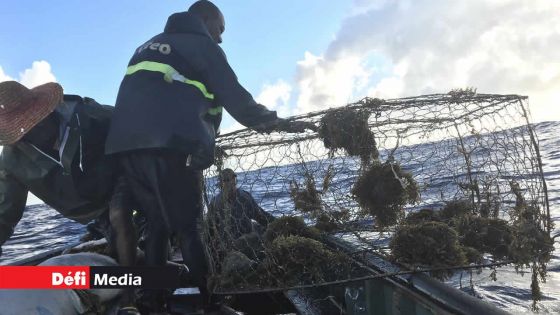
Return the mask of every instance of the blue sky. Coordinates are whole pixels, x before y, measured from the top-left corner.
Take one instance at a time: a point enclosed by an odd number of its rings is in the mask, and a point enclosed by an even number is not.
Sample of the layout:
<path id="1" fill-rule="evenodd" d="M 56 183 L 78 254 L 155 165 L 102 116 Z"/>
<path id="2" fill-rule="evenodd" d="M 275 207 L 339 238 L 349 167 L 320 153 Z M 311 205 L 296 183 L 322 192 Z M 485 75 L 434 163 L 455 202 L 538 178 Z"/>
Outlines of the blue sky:
<path id="1" fill-rule="evenodd" d="M 512 93 L 529 95 L 534 120 L 560 120 L 560 20 L 555 17 L 560 8 L 560 2 L 549 0 L 482 0 L 460 1 L 436 0 L 282 0 L 215 0 L 227 19 L 223 47 L 242 84 L 261 102 L 285 116 L 342 105 L 365 96 L 388 98 L 434 93 L 444 93 L 454 88 L 477 87 L 480 93 Z M 5 0 L 0 3 L 0 40 L 3 48 L 0 52 L 0 80 L 16 79 L 29 86 L 52 80 L 60 82 L 68 93 L 90 96 L 105 104 L 114 103 L 120 81 L 133 50 L 147 39 L 161 31 L 168 16 L 174 12 L 186 10 L 192 1 L 105 0 L 89 1 L 51 0 L 47 1 Z M 235 126 L 227 118 L 222 127 L 227 131 Z"/>
<path id="2" fill-rule="evenodd" d="M 63 85 L 65 92 L 89 96 L 107 104 L 114 104 L 119 84 L 129 59 L 134 49 L 151 37 L 162 31 L 167 18 L 171 13 L 186 10 L 193 1 L 155 1 L 151 0 L 131 1 L 70 1 L 66 0 L 38 1 L 3 1 L 0 5 L 0 26 L 4 31 L 0 33 L 0 41 L 5 49 L 0 50 L 0 65 L 6 75 L 16 79 L 18 74 L 31 66 L 33 61 L 44 60 L 49 63 L 57 81 Z M 257 94 L 264 84 L 282 78 L 290 78 L 294 76 L 296 62 L 303 58 L 305 51 L 321 52 L 335 34 L 342 19 L 352 7 L 352 1 L 336 1 L 326 6 L 323 0 L 286 0 L 273 5 L 268 1 L 253 0 L 233 1 L 215 1 L 226 17 L 226 29 L 222 46 L 239 78 L 249 91 Z"/>
<path id="3" fill-rule="evenodd" d="M 546 0 L 296 0 L 215 0 L 227 19 L 223 47 L 242 84 L 263 104 L 278 111 L 282 117 L 346 104 L 366 96 L 386 98 L 404 97 L 432 93 L 443 93 L 456 88 L 475 87 L 482 93 L 511 93 L 529 96 L 533 121 L 560 120 L 560 19 L 556 18 L 560 10 L 560 1 Z M 66 93 L 92 97 L 105 104 L 114 104 L 119 85 L 133 50 L 152 36 L 161 32 L 169 15 L 187 9 L 193 1 L 115 0 L 80 1 L 76 0 L 1 0 L 0 5 L 0 43 L 0 80 L 18 80 L 29 87 L 55 80 L 62 84 Z M 222 130 L 227 131 L 240 126 L 226 117 Z"/>

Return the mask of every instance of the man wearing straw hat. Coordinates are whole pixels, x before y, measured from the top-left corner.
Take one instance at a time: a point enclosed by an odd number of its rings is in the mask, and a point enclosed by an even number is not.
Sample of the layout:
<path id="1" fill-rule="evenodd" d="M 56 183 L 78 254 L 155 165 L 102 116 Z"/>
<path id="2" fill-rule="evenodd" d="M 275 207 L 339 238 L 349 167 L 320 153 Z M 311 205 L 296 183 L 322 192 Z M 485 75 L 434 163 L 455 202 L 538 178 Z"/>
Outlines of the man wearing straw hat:
<path id="1" fill-rule="evenodd" d="M 64 216 L 84 224 L 103 215 L 108 217 L 109 200 L 113 209 L 124 208 L 125 190 L 121 180 L 114 188 L 112 166 L 104 154 L 104 144 L 112 112 L 112 107 L 100 105 L 91 99 L 72 95 L 63 95 L 62 87 L 56 83 L 49 83 L 30 89 L 14 81 L 0 82 L 0 145 L 4 146 L 0 158 L 0 255 L 2 245 L 12 234 L 24 211 L 28 192 L 32 193 Z M 119 226 L 114 232 L 117 243 L 120 261 L 129 252 L 135 254 L 135 240 L 130 226 Z M 113 221 L 118 221 L 113 214 Z"/>

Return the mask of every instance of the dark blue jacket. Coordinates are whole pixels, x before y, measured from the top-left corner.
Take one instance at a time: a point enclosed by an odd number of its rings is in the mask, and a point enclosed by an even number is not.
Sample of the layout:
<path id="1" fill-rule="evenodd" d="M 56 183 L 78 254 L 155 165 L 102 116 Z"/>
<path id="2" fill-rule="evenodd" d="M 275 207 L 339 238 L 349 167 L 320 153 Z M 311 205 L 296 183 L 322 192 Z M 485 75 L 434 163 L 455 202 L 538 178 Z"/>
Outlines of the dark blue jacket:
<path id="1" fill-rule="evenodd" d="M 108 209 L 108 199 L 111 188 L 112 164 L 103 154 L 105 140 L 113 107 L 101 105 L 88 98 L 83 99 L 77 96 L 64 95 L 64 102 L 78 102 L 72 112 L 67 124 L 62 124 L 62 130 L 68 130 L 65 136 L 65 146 L 61 157 L 51 156 L 40 151 L 32 145 L 22 140 L 10 145 L 5 145 L 0 155 L 0 246 L 11 236 L 25 209 L 28 191 L 32 193 L 64 216 L 84 224 L 97 217 Z"/>
<path id="2" fill-rule="evenodd" d="M 213 161 L 215 138 L 221 118 L 221 105 L 237 120 L 247 127 L 257 127 L 277 119 L 276 112 L 267 110 L 264 106 L 257 104 L 249 93 L 240 85 L 234 72 L 229 65 L 222 50 L 212 39 L 202 21 L 187 12 L 173 14 L 169 18 L 164 32 L 154 37 L 138 48 L 130 61 L 127 73 L 120 86 L 111 127 L 106 145 L 106 153 L 111 154 L 140 149 L 167 148 L 179 150 L 191 155 L 199 163 L 198 168 L 205 168 L 211 165 Z"/>

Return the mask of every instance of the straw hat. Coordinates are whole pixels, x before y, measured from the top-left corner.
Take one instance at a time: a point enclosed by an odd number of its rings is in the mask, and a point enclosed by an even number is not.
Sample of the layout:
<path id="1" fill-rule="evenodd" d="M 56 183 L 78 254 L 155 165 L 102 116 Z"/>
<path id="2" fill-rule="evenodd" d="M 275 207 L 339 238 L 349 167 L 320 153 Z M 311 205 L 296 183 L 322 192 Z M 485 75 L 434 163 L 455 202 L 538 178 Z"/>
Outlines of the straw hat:
<path id="1" fill-rule="evenodd" d="M 50 114 L 63 100 L 63 89 L 58 83 L 48 83 L 29 89 L 15 81 L 0 82 L 0 145 L 5 145 L 12 144 L 20 139 L 37 124 Z"/>

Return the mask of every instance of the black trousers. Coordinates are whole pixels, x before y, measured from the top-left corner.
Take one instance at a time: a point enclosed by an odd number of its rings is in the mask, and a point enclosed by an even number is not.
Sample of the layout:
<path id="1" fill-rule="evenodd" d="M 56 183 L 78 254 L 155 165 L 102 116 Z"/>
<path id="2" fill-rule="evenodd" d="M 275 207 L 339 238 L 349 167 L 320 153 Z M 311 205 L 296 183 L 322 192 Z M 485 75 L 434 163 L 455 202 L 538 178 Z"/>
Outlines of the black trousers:
<path id="1" fill-rule="evenodd" d="M 174 233 L 179 240 L 184 261 L 189 268 L 193 283 L 200 287 L 202 295 L 207 295 L 206 282 L 208 270 L 205 254 L 197 226 L 197 221 L 202 213 L 202 172 L 186 166 L 187 155 L 179 151 L 164 149 L 150 150 L 131 151 L 121 154 L 118 158 L 122 173 L 125 177 L 133 199 L 147 219 L 145 252 L 147 265 L 164 265 L 167 260 L 167 246 L 170 233 Z"/>

